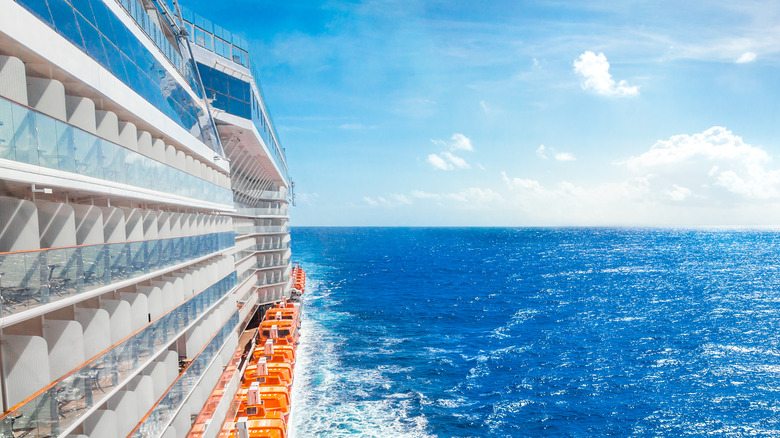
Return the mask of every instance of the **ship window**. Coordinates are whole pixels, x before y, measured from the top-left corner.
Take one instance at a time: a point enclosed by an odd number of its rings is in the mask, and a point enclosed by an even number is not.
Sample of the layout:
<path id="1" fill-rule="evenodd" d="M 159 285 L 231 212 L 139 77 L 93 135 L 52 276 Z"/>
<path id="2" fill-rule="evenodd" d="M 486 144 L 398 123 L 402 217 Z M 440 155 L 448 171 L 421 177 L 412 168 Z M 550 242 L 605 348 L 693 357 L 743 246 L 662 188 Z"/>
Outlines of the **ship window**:
<path id="1" fill-rule="evenodd" d="M 52 24 L 53 22 L 49 9 L 45 1 L 23 1 L 22 4 L 29 10 L 49 24 Z"/>
<path id="2" fill-rule="evenodd" d="M 213 89 L 219 92 L 224 94 L 228 94 L 228 82 L 227 75 L 221 72 L 213 71 L 212 74 L 211 82 Z"/>
<path id="3" fill-rule="evenodd" d="M 76 14 L 81 28 L 81 32 L 84 38 L 87 51 L 93 58 L 106 68 L 110 68 L 100 36 L 96 29 L 83 18 L 80 14 Z"/>
<path id="4" fill-rule="evenodd" d="M 79 47 L 83 49 L 85 46 L 76 21 L 74 11 L 69 4 L 61 0 L 49 0 L 49 4 L 56 29 Z"/>
<path id="5" fill-rule="evenodd" d="M 91 24 L 97 25 L 90 2 L 87 0 L 71 0 L 73 7 L 87 19 Z"/>
<path id="6" fill-rule="evenodd" d="M 199 63 L 197 64 L 201 79 L 205 88 L 212 88 L 211 83 L 211 68 Z"/>

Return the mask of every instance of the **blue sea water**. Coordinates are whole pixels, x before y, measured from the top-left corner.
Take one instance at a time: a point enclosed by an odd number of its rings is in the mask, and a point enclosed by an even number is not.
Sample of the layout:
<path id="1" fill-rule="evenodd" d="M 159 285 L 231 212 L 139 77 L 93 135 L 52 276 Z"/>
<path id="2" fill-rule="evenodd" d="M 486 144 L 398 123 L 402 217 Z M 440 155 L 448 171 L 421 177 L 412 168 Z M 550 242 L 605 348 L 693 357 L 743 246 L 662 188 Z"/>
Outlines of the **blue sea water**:
<path id="1" fill-rule="evenodd" d="M 377 436 L 382 437 L 664 436 L 780 436 L 780 232 L 771 230 L 682 230 L 583 228 L 492 229 L 400 228 L 293 228 L 294 256 L 309 273 L 293 399 L 292 435 L 299 437 Z"/>

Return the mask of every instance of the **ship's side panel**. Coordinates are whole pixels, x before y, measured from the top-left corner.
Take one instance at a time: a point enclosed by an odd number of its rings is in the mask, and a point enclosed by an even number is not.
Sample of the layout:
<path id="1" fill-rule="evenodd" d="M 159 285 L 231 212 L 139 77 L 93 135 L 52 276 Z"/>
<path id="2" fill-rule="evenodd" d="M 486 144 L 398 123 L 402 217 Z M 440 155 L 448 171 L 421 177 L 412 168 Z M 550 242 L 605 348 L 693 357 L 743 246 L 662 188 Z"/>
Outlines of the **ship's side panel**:
<path id="1" fill-rule="evenodd" d="M 227 364 L 246 346 L 240 335 L 259 306 L 289 295 L 290 258 L 287 207 L 291 185 L 284 156 L 256 83 L 249 72 L 245 42 L 219 29 L 218 45 L 210 52 L 194 44 L 196 53 L 224 57 L 231 77 L 226 88 L 202 88 L 199 76 L 207 64 L 192 61 L 186 39 L 164 4 L 142 0 L 0 0 L 0 171 L 0 377 L 3 412 L 0 429 L 5 436 L 186 436 Z M 225 92 L 228 111 L 207 99 L 207 90 Z"/>

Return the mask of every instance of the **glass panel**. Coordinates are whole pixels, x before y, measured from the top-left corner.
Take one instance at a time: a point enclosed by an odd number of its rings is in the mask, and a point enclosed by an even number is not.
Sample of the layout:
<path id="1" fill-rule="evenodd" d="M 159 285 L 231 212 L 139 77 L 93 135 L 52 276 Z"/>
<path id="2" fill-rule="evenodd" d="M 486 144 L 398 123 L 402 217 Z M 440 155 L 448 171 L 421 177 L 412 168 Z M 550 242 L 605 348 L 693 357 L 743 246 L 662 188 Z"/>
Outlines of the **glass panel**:
<path id="1" fill-rule="evenodd" d="M 132 436 L 136 437 L 157 436 L 161 434 L 174 415 L 178 413 L 180 408 L 186 401 L 214 359 L 220 351 L 225 341 L 238 326 L 238 312 L 235 312 L 179 377 L 171 388 L 150 413 L 146 420 Z"/>
<path id="2" fill-rule="evenodd" d="M 76 166 L 76 172 L 85 175 L 102 178 L 102 169 L 99 165 L 100 151 L 98 138 L 91 135 L 86 132 L 75 128 L 74 133 L 75 156 Z"/>
<path id="3" fill-rule="evenodd" d="M 88 21 L 92 24 L 96 26 L 96 21 L 93 12 L 92 7 L 89 0 L 70 0 L 74 8 Z"/>
<path id="4" fill-rule="evenodd" d="M 36 119 L 38 150 L 38 162 L 40 166 L 55 169 L 59 169 L 59 158 L 57 150 L 58 137 L 57 132 L 57 122 L 53 119 L 40 113 L 36 113 Z"/>
<path id="5" fill-rule="evenodd" d="M 15 160 L 14 142 L 14 132 L 12 104 L 8 101 L 0 98 L 0 158 L 6 159 Z"/>
<path id="6" fill-rule="evenodd" d="M 133 277 L 199 257 L 234 246 L 234 233 L 218 233 L 208 235 L 135 242 L 84 246 L 15 253 L 0 254 L 0 299 L 5 314 L 10 314 L 71 295 L 94 289 L 120 280 Z M 210 240 L 216 241 L 219 245 L 203 245 L 198 242 Z"/>
<path id="7" fill-rule="evenodd" d="M 76 171 L 75 153 L 74 136 L 75 128 L 63 123 L 57 123 L 56 127 L 57 129 L 58 143 L 57 148 L 59 169 L 65 171 L 72 172 Z"/>
<path id="8" fill-rule="evenodd" d="M 235 271 L 204 290 L 197 295 L 151 323 L 128 339 L 76 370 L 72 374 L 56 383 L 0 421 L 0 429 L 9 432 L 12 427 L 15 431 L 23 430 L 26 437 L 41 437 L 55 436 L 80 418 L 84 410 L 102 403 L 112 389 L 125 384 L 130 375 L 138 368 L 139 364 L 162 351 L 171 337 L 180 333 L 209 307 L 219 301 L 236 283 Z M 236 312 L 217 334 L 201 355 L 206 364 L 211 360 L 238 323 Z"/>
<path id="9" fill-rule="evenodd" d="M 119 146 L 80 129 L 0 97 L 0 157 L 17 161 L 80 174 L 156 190 L 162 190 L 207 201 L 228 204 L 232 201 L 231 191 L 214 185 L 187 173 Z"/>
<path id="10" fill-rule="evenodd" d="M 35 134 L 35 112 L 19 105 L 14 105 L 12 109 L 14 125 L 14 134 L 12 142 L 15 144 L 15 161 L 33 164 L 38 164 L 37 140 Z"/>
<path id="11" fill-rule="evenodd" d="M 224 94 L 229 94 L 228 83 L 228 75 L 224 73 L 214 70 L 212 70 L 212 86 L 215 91 Z"/>
<path id="12" fill-rule="evenodd" d="M 106 54 L 100 35 L 95 27 L 86 21 L 80 14 L 76 14 L 79 22 L 79 26 L 85 42 L 85 46 L 88 54 L 103 66 L 108 69 L 110 68 Z"/>
<path id="13" fill-rule="evenodd" d="M 113 74 L 122 81 L 126 83 L 128 82 L 127 74 L 121 53 L 117 47 L 104 37 L 102 37 L 103 45 L 106 51 L 106 55 L 109 65 L 109 67 Z"/>
<path id="14" fill-rule="evenodd" d="M 67 38 L 79 47 L 83 49 L 85 46 L 84 41 L 77 25 L 74 10 L 68 3 L 63 0 L 48 0 L 49 5 L 54 21 L 55 28 Z"/>
<path id="15" fill-rule="evenodd" d="M 52 24 L 53 22 L 49 9 L 45 1 L 37 0 L 33 0 L 31 1 L 25 1 L 19 2 L 26 8 L 42 19 L 47 23 Z"/>

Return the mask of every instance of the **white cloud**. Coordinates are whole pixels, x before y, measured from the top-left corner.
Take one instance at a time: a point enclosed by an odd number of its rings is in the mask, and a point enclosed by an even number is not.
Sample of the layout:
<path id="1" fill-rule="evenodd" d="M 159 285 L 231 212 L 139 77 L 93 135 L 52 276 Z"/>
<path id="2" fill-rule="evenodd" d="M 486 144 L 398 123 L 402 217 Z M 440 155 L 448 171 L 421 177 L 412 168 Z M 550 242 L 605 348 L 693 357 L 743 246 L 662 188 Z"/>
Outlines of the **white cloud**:
<path id="1" fill-rule="evenodd" d="M 672 184 L 672 189 L 665 192 L 666 197 L 673 201 L 684 201 L 692 195 L 692 191 L 688 188 L 682 187 L 676 184 Z"/>
<path id="2" fill-rule="evenodd" d="M 459 192 L 443 193 L 431 193 L 419 190 L 414 190 L 411 192 L 413 197 L 422 200 L 435 201 L 440 205 L 447 205 L 460 208 L 471 209 L 485 208 L 487 206 L 494 206 L 505 201 L 500 194 L 489 188 L 485 189 L 472 187 Z"/>
<path id="3" fill-rule="evenodd" d="M 567 152 L 559 152 L 554 155 L 555 160 L 560 161 L 575 161 L 576 157 L 572 154 Z"/>
<path id="4" fill-rule="evenodd" d="M 554 148 L 549 148 L 542 144 L 536 150 L 536 156 L 547 161 L 548 157 L 548 151 L 552 154 L 553 158 L 558 161 L 575 161 L 576 157 L 572 154 L 567 152 L 559 152 Z"/>
<path id="5" fill-rule="evenodd" d="M 455 133 L 451 138 L 452 142 L 450 145 L 450 149 L 453 151 L 462 150 L 469 151 L 473 151 L 473 146 L 470 139 L 464 135 L 459 133 Z"/>
<path id="6" fill-rule="evenodd" d="M 428 154 L 426 161 L 436 169 L 441 170 L 467 169 L 471 167 L 465 159 L 452 153 L 451 151 L 473 151 L 473 146 L 470 139 L 461 133 L 456 133 L 452 135 L 450 144 L 440 139 L 431 139 L 432 143 L 439 146 L 447 146 L 450 151 L 444 151 L 438 154 Z"/>
<path id="7" fill-rule="evenodd" d="M 457 169 L 467 169 L 471 167 L 464 159 L 449 152 L 442 152 L 440 155 L 442 156 Z"/>
<path id="8" fill-rule="evenodd" d="M 771 159 L 767 152 L 762 149 L 746 144 L 742 139 L 723 127 L 713 127 L 701 133 L 690 135 L 678 135 L 654 144 L 650 150 L 636 157 L 632 157 L 622 163 L 632 172 L 645 174 L 655 187 L 664 187 L 664 191 L 676 184 L 690 189 L 694 193 L 705 199 L 721 202 L 733 202 L 737 200 L 780 200 L 780 171 L 766 168 Z"/>
<path id="9" fill-rule="evenodd" d="M 574 70 L 584 78 L 581 84 L 583 89 L 592 91 L 600 95 L 614 97 L 619 97 L 634 96 L 639 94 L 639 90 L 637 86 L 629 86 L 624 79 L 616 83 L 609 72 L 610 65 L 606 57 L 603 53 L 596 54 L 591 51 L 586 51 L 580 55 L 578 59 L 574 61 Z"/>
<path id="10" fill-rule="evenodd" d="M 444 170 L 452 170 L 455 168 L 443 158 L 437 154 L 428 154 L 427 159 L 428 163 L 432 165 L 435 169 Z"/>
<path id="11" fill-rule="evenodd" d="M 623 181 L 602 181 L 588 185 L 567 182 L 545 183 L 531 178 L 511 177 L 502 171 L 501 178 L 509 192 L 504 207 L 528 223 L 547 224 L 741 225 L 778 224 L 780 215 L 780 169 L 770 166 L 773 160 L 765 150 L 748 144 L 725 128 L 714 127 L 700 133 L 689 135 L 679 135 L 657 142 L 645 152 L 615 164 L 626 170 L 629 174 Z"/>
<path id="12" fill-rule="evenodd" d="M 745 63 L 750 63 L 756 60 L 757 58 L 757 54 L 753 52 L 744 52 L 736 61 L 736 63 L 740 64 Z"/>
<path id="13" fill-rule="evenodd" d="M 544 144 L 541 144 L 536 150 L 536 156 L 542 159 L 546 159 L 548 158 L 546 154 L 546 148 Z"/>
<path id="14" fill-rule="evenodd" d="M 411 204 L 409 197 L 403 194 L 389 194 L 385 196 L 378 196 L 374 198 L 367 196 L 363 197 L 364 202 L 366 202 L 369 206 L 374 207 L 398 207 L 398 206 Z"/>
<path id="15" fill-rule="evenodd" d="M 467 169 L 471 167 L 463 158 L 446 151 L 439 154 L 428 154 L 427 159 L 428 163 L 432 165 L 435 169 L 449 171 L 447 170 L 463 169 Z"/>

